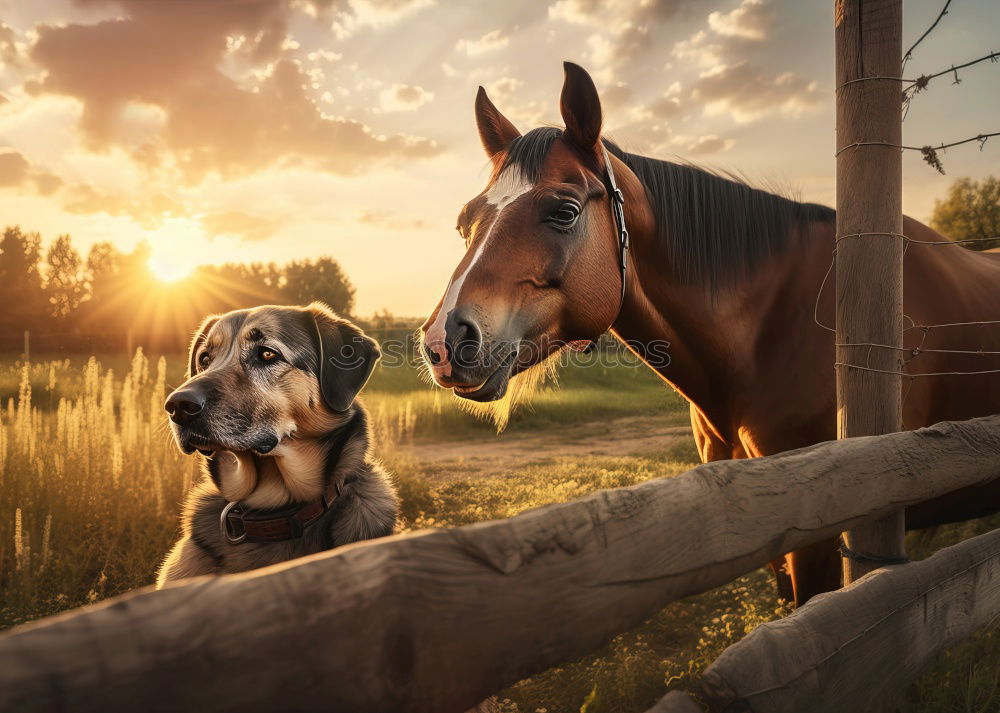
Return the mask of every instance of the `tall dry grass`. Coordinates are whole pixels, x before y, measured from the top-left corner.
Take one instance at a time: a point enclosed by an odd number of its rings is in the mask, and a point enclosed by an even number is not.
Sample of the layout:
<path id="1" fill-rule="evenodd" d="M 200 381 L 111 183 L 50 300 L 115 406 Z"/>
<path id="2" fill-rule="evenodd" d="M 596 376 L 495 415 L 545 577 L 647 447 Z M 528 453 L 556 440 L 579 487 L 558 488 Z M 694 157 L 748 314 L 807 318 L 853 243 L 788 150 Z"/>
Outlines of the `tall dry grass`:
<path id="1" fill-rule="evenodd" d="M 182 495 L 197 476 L 196 460 L 182 456 L 170 439 L 161 413 L 166 390 L 166 361 L 161 358 L 153 367 L 139 350 L 121 379 L 92 358 L 76 374 L 67 362 L 6 366 L 0 380 L 18 376 L 18 396 L 9 398 L 0 419 L 0 627 L 93 601 L 152 582 L 150 563 L 158 559 L 176 536 L 176 516 Z M 78 394 L 73 398 L 57 395 L 63 377 Z M 32 388 L 32 375 L 45 373 L 45 386 L 39 391 Z"/>

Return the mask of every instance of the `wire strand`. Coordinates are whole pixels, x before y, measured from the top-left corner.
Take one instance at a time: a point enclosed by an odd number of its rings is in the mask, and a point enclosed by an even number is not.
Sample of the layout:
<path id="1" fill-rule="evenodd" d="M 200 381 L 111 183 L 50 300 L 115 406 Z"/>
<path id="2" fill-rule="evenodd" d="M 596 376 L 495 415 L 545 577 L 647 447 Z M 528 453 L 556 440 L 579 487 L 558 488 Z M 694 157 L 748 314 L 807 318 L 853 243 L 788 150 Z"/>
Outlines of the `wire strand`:
<path id="1" fill-rule="evenodd" d="M 952 0 L 946 0 L 942 9 L 934 21 L 928 28 L 910 47 L 903 56 L 902 65 L 905 69 L 906 62 L 910 60 L 913 52 L 929 34 L 933 31 L 944 16 L 949 13 L 947 12 Z"/>
<path id="2" fill-rule="evenodd" d="M 903 88 L 904 98 L 909 92 L 911 96 L 925 89 L 931 80 L 935 79 L 948 74 L 954 74 L 954 84 L 963 83 L 957 74 L 958 70 L 964 69 L 975 65 L 985 61 L 990 61 L 996 63 L 998 58 L 1000 58 L 1000 52 L 993 51 L 978 58 L 959 65 L 952 65 L 946 69 L 930 74 L 921 75 L 914 80 L 900 79 L 900 81 L 911 82 L 910 86 Z"/>
<path id="3" fill-rule="evenodd" d="M 871 358 L 871 349 L 880 348 L 909 353 L 910 357 L 903 362 L 907 364 L 918 356 L 925 353 L 960 354 L 978 356 L 1000 356 L 1000 351 L 988 350 L 981 347 L 974 350 L 935 348 L 923 348 L 927 335 L 933 329 L 974 326 L 978 327 L 1000 325 L 1000 320 L 989 320 L 931 324 L 918 324 L 910 317 L 904 313 L 903 318 L 910 321 L 910 326 L 902 328 L 902 334 L 916 330 L 922 332 L 920 343 L 917 347 L 908 347 L 866 342 L 835 343 L 835 347 L 854 348 L 869 348 L 867 359 Z M 881 232 L 872 231 L 841 235 L 836 238 L 830 264 L 820 284 L 814 305 L 813 316 L 816 325 L 827 331 L 836 334 L 836 329 L 822 323 L 819 317 L 819 305 L 830 275 L 834 269 L 840 242 L 849 238 L 875 236 L 895 237 L 904 241 L 904 253 L 909 244 L 936 246 L 956 245 L 1000 241 L 1000 236 L 955 240 L 935 241 L 914 239 L 903 234 L 889 231 Z M 908 372 L 875 369 L 871 367 L 839 362 L 835 362 L 835 366 L 855 368 L 870 371 L 908 376 L 970 375 L 1000 373 L 1000 369 L 968 372 L 936 372 L 912 374 Z"/>
<path id="4" fill-rule="evenodd" d="M 835 157 L 839 157 L 840 154 L 849 149 L 867 146 L 877 146 L 908 150 L 920 151 L 925 161 L 944 176 L 945 172 L 937 152 L 975 141 L 979 142 L 981 151 L 989 138 L 1000 136 L 1000 131 L 988 133 L 982 133 L 975 136 L 949 143 L 945 143 L 935 146 L 926 145 L 922 146 L 914 146 L 898 144 L 882 141 L 859 141 L 848 144 L 838 149 L 835 153 Z"/>
<path id="5" fill-rule="evenodd" d="M 896 370 L 887 370 L 841 362 L 835 362 L 834 366 L 840 368 L 848 368 L 877 373 L 902 376 L 912 379 L 924 377 L 961 376 L 995 374 L 1000 373 L 1000 369 L 983 370 L 962 372 L 963 371 L 931 372 L 913 373 Z"/>

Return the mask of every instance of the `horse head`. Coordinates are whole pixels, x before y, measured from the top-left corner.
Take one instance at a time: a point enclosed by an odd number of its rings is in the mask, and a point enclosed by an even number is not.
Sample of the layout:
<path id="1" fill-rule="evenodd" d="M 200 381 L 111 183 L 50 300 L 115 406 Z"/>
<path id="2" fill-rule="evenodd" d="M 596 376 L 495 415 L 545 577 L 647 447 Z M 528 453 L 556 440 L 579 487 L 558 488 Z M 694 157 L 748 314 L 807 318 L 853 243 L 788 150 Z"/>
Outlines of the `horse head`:
<path id="1" fill-rule="evenodd" d="M 612 213 L 613 184 L 609 182 L 607 161 L 612 161 L 625 195 L 643 192 L 637 178 L 605 149 L 601 137 L 602 113 L 597 90 L 590 76 L 576 64 L 566 63 L 560 106 L 565 130 L 545 126 L 522 135 L 479 88 L 475 104 L 478 132 L 493 169 L 487 187 L 461 208 L 456 226 L 467 247 L 440 302 L 422 327 L 424 355 L 435 381 L 465 399 L 478 402 L 496 401 L 506 394 L 512 378 L 540 364 L 564 347 L 581 348 L 599 337 L 613 323 L 621 307 L 624 273 L 620 266 L 620 232 Z"/>

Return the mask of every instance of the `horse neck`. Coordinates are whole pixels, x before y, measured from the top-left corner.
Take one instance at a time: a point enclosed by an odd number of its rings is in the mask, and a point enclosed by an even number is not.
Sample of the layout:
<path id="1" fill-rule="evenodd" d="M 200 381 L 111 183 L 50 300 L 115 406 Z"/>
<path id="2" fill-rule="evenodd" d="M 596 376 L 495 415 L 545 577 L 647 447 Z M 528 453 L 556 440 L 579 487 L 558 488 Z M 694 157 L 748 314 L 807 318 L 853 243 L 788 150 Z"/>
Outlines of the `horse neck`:
<path id="1" fill-rule="evenodd" d="M 687 399 L 703 408 L 723 401 L 731 390 L 735 375 L 743 371 L 743 356 L 733 346 L 742 343 L 744 336 L 754 330 L 744 316 L 734 314 L 729 304 L 712 307 L 710 298 L 701 291 L 658 283 L 644 284 L 638 258 L 633 278 L 629 279 L 625 303 L 613 330 L 617 337 L 632 347 L 647 364 Z"/>
<path id="2" fill-rule="evenodd" d="M 796 327 L 795 321 L 804 319 L 805 310 L 789 308 L 815 298 L 815 286 L 819 284 L 829 253 L 823 253 L 824 240 L 789 240 L 787 248 L 735 283 L 713 295 L 704 285 L 680 285 L 671 279 L 657 250 L 652 231 L 641 229 L 632 233 L 632 264 L 627 283 L 626 300 L 612 331 L 636 350 L 658 374 L 704 413 L 726 413 L 735 418 L 734 405 L 748 386 L 754 382 L 759 361 L 765 357 L 764 335 L 771 332 L 777 319 L 788 329 L 806 329 L 805 324 Z M 809 278 L 796 279 L 806 272 Z"/>

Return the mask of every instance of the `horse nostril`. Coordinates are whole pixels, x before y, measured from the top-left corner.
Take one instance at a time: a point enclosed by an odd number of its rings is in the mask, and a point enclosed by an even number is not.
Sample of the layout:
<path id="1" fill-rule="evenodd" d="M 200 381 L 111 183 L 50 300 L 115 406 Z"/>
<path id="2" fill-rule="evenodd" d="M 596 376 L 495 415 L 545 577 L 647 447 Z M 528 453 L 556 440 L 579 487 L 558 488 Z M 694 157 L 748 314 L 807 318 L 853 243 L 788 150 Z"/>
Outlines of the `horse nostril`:
<path id="1" fill-rule="evenodd" d="M 456 326 L 455 336 L 450 349 L 452 361 L 459 366 L 470 367 L 475 365 L 479 356 L 482 344 L 482 338 L 480 328 L 473 319 L 459 321 Z"/>
<path id="2" fill-rule="evenodd" d="M 427 358 L 432 365 L 436 365 L 440 363 L 442 359 L 440 354 L 436 351 L 429 345 L 425 345 L 424 348 Z"/>

